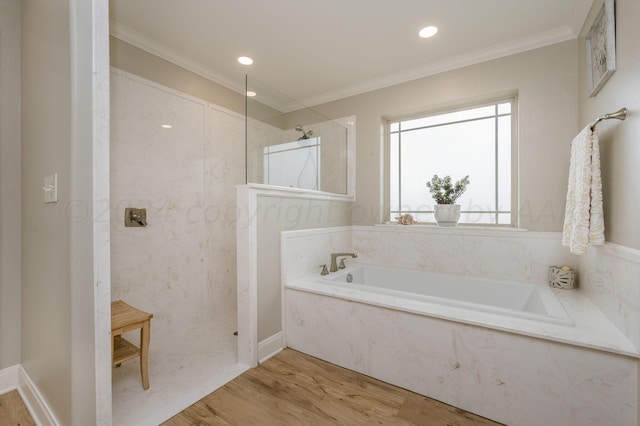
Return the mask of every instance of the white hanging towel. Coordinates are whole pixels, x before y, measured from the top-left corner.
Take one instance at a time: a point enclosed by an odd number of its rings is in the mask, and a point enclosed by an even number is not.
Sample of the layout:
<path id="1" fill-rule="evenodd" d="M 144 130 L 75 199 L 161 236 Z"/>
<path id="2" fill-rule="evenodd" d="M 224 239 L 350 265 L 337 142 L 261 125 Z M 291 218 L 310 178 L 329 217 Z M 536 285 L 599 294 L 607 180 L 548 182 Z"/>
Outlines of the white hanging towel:
<path id="1" fill-rule="evenodd" d="M 589 244 L 600 245 L 605 243 L 602 198 L 602 188 L 598 134 L 588 125 L 574 139 L 571 146 L 571 157 L 562 244 L 569 247 L 571 253 L 581 255 L 586 253 Z"/>

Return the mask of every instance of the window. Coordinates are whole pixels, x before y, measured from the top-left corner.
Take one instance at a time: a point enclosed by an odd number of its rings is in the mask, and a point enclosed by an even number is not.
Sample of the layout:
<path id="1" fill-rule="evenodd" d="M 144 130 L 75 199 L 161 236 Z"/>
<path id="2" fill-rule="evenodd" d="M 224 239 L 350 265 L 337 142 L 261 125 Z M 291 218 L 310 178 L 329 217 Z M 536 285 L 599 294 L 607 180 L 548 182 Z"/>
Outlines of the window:
<path id="1" fill-rule="evenodd" d="M 454 182 L 469 174 L 470 183 L 466 191 L 456 203 L 461 205 L 461 224 L 517 225 L 514 205 L 516 198 L 516 136 L 515 98 L 509 98 L 487 104 L 477 105 L 456 111 L 388 121 L 387 125 L 388 189 L 387 196 L 390 219 L 410 212 L 418 222 L 435 222 L 433 211 L 435 203 L 426 185 L 433 175 L 445 176 L 450 175 Z"/>
<path id="2" fill-rule="evenodd" d="M 321 144 L 320 137 L 314 137 L 297 141 L 274 145 L 264 147 L 264 180 L 265 184 L 289 187 L 316 190 L 320 190 L 320 154 Z"/>

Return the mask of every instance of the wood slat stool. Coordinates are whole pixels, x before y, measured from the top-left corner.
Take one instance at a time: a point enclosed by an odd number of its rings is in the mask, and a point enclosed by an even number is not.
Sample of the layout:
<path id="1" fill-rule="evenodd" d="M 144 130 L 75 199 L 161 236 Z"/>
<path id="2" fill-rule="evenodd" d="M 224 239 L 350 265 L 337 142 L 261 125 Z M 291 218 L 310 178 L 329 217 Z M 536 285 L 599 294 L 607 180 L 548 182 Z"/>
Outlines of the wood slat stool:
<path id="1" fill-rule="evenodd" d="M 113 366 L 118 367 L 125 361 L 132 359 L 139 356 L 143 389 L 149 389 L 148 368 L 148 351 L 150 336 L 150 321 L 153 315 L 135 308 L 120 300 L 111 302 L 111 322 L 112 344 L 112 360 Z M 121 335 L 126 332 L 130 331 L 140 329 L 140 347 L 136 346 L 125 339 Z"/>

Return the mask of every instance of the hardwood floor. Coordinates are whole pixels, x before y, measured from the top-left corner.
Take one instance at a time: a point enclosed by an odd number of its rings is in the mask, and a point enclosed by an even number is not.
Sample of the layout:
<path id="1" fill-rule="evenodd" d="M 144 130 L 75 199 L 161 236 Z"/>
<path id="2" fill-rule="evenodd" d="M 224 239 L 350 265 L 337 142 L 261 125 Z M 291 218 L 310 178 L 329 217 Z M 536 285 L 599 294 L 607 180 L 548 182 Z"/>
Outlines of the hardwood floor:
<path id="1" fill-rule="evenodd" d="M 17 390 L 13 390 L 4 394 L 0 395 L 0 425 L 5 426 L 22 426 L 35 425 L 35 423 L 28 411 Z"/>
<path id="2" fill-rule="evenodd" d="M 400 425 L 452 426 L 475 425 L 499 425 L 492 421 L 363 375 L 333 365 L 293 350 L 287 349 L 256 368 L 248 371 L 162 424 L 166 426 L 205 425 Z"/>

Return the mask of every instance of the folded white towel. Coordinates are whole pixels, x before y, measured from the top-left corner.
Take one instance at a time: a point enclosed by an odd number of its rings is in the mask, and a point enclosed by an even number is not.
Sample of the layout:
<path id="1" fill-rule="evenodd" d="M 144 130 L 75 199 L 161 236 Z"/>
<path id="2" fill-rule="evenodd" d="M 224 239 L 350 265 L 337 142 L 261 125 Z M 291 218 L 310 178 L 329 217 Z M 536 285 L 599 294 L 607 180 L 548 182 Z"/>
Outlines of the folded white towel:
<path id="1" fill-rule="evenodd" d="M 570 248 L 571 253 L 578 254 L 585 254 L 589 244 L 605 244 L 602 198 L 602 183 L 601 179 L 599 146 L 597 133 L 588 125 L 574 139 L 571 146 L 571 157 L 562 244 Z"/>

